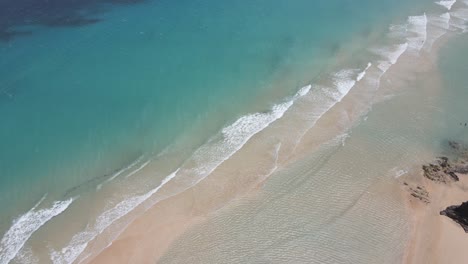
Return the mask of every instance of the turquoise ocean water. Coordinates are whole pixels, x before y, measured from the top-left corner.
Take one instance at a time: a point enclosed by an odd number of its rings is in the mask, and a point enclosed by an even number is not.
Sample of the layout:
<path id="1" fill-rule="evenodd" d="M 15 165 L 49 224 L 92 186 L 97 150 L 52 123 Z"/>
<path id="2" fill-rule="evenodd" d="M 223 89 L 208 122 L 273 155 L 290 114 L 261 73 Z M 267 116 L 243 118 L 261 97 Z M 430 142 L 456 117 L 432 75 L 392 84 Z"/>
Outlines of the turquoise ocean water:
<path id="1" fill-rule="evenodd" d="M 75 238 L 94 223 L 97 234 L 150 197 L 169 175 L 196 173 L 199 178 L 204 177 L 241 147 L 254 134 L 283 115 L 280 110 L 267 117 L 272 105 L 291 99 L 303 87 L 321 78 L 342 61 L 352 61 L 353 67 L 364 69 L 369 61 L 359 56 L 369 50 L 371 43 L 392 43 L 386 37 L 389 25 L 406 22 L 409 15 L 421 15 L 425 12 L 444 13 L 445 7 L 426 0 L 410 1 L 356 1 L 339 0 L 317 1 L 297 0 L 215 1 L 207 0 L 185 1 L 150 0 L 125 3 L 89 2 L 83 7 L 56 7 L 56 12 L 65 12 L 62 24 L 54 21 L 39 22 L 39 17 L 21 17 L 24 13 L 13 14 L 0 27 L 3 35 L 14 30 L 31 32 L 3 38 L 0 44 L 0 224 L 0 263 L 24 262 L 21 256 L 30 255 L 42 262 L 68 263 L 77 257 L 72 249 L 84 245 L 96 235 Z M 85 23 L 70 23 L 70 8 L 86 15 Z M 58 230 L 65 225 L 68 229 L 61 238 L 47 239 L 47 230 Z M 257 118 L 244 124 L 242 117 Z M 75 219 L 69 228 L 65 223 Z M 198 181 L 182 179 L 184 183 Z M 100 201 L 93 205 L 95 197 Z M 179 171 L 181 165 L 188 167 Z"/>

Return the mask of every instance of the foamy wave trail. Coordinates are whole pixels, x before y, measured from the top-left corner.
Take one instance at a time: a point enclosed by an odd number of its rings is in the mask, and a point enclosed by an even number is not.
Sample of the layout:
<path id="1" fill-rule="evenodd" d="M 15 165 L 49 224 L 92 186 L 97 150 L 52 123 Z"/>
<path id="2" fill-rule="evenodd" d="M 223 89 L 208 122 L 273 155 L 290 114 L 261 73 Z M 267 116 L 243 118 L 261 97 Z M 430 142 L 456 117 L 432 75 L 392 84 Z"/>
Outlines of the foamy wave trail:
<path id="1" fill-rule="evenodd" d="M 437 4 L 444 7 L 448 10 L 451 10 L 452 6 L 458 1 L 455 0 L 442 0 L 444 1 L 439 1 L 435 3 Z"/>
<path id="2" fill-rule="evenodd" d="M 74 235 L 69 244 L 59 251 L 51 251 L 51 260 L 55 263 L 66 264 L 74 262 L 86 248 L 89 242 L 95 238 L 116 221 L 126 215 L 153 195 L 176 176 L 178 169 L 161 181 L 160 185 L 146 193 L 142 195 L 132 197 L 119 203 L 115 206 L 101 214 L 96 220 L 95 224 L 91 227 L 89 227 L 84 231 Z"/>
<path id="3" fill-rule="evenodd" d="M 358 76 L 356 80 L 358 81 L 358 82 L 362 80 L 366 74 L 367 71 L 372 65 L 373 64 L 369 62 L 366 68 L 365 69 L 365 70 L 358 74 Z"/>
<path id="4" fill-rule="evenodd" d="M 116 172 L 110 177 L 102 183 L 98 185 L 96 189 L 99 190 L 101 189 L 103 185 L 108 183 L 112 181 L 119 176 L 125 173 L 132 168 L 141 162 L 143 158 L 143 156 L 141 156 L 127 166 Z"/>
<path id="5" fill-rule="evenodd" d="M 322 117 L 324 115 L 338 103 L 342 101 L 344 97 L 348 94 L 358 81 L 361 81 L 365 76 L 368 69 L 373 65 L 369 62 L 366 68 L 360 72 L 355 69 L 346 69 L 339 71 L 332 75 L 332 80 L 333 86 L 320 86 L 318 85 L 314 87 L 314 92 L 307 95 L 304 99 L 310 107 L 305 115 L 297 116 L 301 121 L 306 124 L 299 133 L 293 151 L 299 146 L 299 144 L 310 129 L 312 129 L 315 125 Z M 301 128 L 295 128 L 296 130 Z"/>
<path id="6" fill-rule="evenodd" d="M 446 34 L 450 27 L 450 21 L 451 17 L 449 12 L 448 14 L 448 12 L 441 15 L 428 16 L 428 23 L 430 27 L 429 27 L 431 34 L 428 34 L 427 40 L 426 43 L 425 50 L 431 50 L 434 43 L 441 37 L 445 34 Z"/>
<path id="7" fill-rule="evenodd" d="M 151 161 L 149 160 L 147 161 L 142 164 L 137 168 L 131 172 L 125 177 L 128 178 L 134 175 L 140 171 L 148 165 Z"/>
<path id="8" fill-rule="evenodd" d="M 283 103 L 273 106 L 272 110 L 268 112 L 251 114 L 243 116 L 230 125 L 222 129 L 221 133 L 215 137 L 206 144 L 200 147 L 186 163 L 187 166 L 182 167 L 180 174 L 188 174 L 192 180 L 191 184 L 196 184 L 214 171 L 220 165 L 227 160 L 244 146 L 250 138 L 266 128 L 272 123 L 282 117 L 285 112 L 292 106 L 295 100 L 306 95 L 311 90 L 311 84 L 302 88 L 289 100 Z"/>
<path id="9" fill-rule="evenodd" d="M 463 32 L 463 33 L 467 32 L 468 12 L 468 8 L 460 8 L 451 12 L 450 12 L 452 19 L 450 25 L 456 29 Z M 466 3 L 467 4 L 468 6 L 468 3 Z"/>
<path id="10" fill-rule="evenodd" d="M 395 46 L 381 48 L 371 49 L 372 52 L 384 58 L 384 60 L 382 60 L 378 61 L 377 68 L 381 70 L 383 75 L 392 65 L 396 64 L 398 60 L 408 48 L 409 43 L 402 43 L 404 44 L 393 45 Z"/>
<path id="11" fill-rule="evenodd" d="M 393 24 L 389 26 L 389 30 L 388 37 L 396 39 L 402 41 L 406 41 L 406 39 L 408 32 L 408 25 L 406 24 Z"/>
<path id="12" fill-rule="evenodd" d="M 240 149 L 253 136 L 267 127 L 273 122 L 281 117 L 297 99 L 307 94 L 312 86 L 308 85 L 300 89 L 293 98 L 281 104 L 275 105 L 270 112 L 264 113 L 257 113 L 244 116 L 240 118 L 231 125 L 224 128 L 220 134 L 221 139 L 215 137 L 196 151 L 189 160 L 186 161 L 183 166 L 165 178 L 158 187 L 143 195 L 132 197 L 121 202 L 98 217 L 95 224 L 84 231 L 74 235 L 69 244 L 60 251 L 52 251 L 51 256 L 52 262 L 58 264 L 74 262 L 83 252 L 89 243 L 116 221 L 129 213 L 148 199 L 174 178 L 182 178 L 181 182 L 184 182 L 184 177 L 190 179 L 189 185 L 183 186 L 187 189 L 194 185 L 213 172 L 216 168 Z"/>
<path id="13" fill-rule="evenodd" d="M 451 14 L 453 17 L 458 18 L 465 21 L 465 22 L 468 21 L 468 8 L 459 8 L 459 9 L 452 11 Z"/>
<path id="14" fill-rule="evenodd" d="M 281 142 L 279 142 L 275 145 L 274 154 L 274 162 L 273 166 L 267 174 L 263 176 L 263 181 L 275 173 L 276 171 L 279 167 L 279 154 L 281 147 Z"/>
<path id="15" fill-rule="evenodd" d="M 33 208 L 13 221 L 12 225 L 5 234 L 0 242 L 0 263 L 3 264 L 9 263 L 18 253 L 32 235 L 42 226 L 59 214 L 66 210 L 73 201 L 73 198 L 65 201 L 57 201 L 53 203 L 52 207 L 44 209 L 37 209 L 38 206 L 45 200 L 45 195 Z"/>
<path id="16" fill-rule="evenodd" d="M 13 260 L 14 263 L 19 263 L 36 264 L 40 262 L 38 257 L 34 255 L 34 254 L 31 247 L 26 247 L 24 246 L 18 253 Z"/>
<path id="17" fill-rule="evenodd" d="M 418 52 L 421 50 L 425 43 L 427 38 L 427 17 L 425 13 L 423 15 L 419 16 L 412 16 L 408 17 L 408 32 L 412 33 L 413 36 L 410 36 L 407 38 L 408 40 L 409 49 L 413 51 Z"/>

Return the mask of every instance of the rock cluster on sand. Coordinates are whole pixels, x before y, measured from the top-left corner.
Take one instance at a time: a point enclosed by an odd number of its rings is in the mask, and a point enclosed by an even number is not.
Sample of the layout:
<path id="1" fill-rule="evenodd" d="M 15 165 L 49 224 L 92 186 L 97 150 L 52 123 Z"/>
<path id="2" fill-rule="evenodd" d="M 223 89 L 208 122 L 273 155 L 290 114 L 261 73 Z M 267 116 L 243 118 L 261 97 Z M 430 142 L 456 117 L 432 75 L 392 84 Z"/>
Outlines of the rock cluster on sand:
<path id="1" fill-rule="evenodd" d="M 451 181 L 459 181 L 459 175 L 468 173 L 468 145 L 453 141 L 448 141 L 448 146 L 450 147 L 450 151 L 453 156 L 452 160 L 446 157 L 440 157 L 434 162 L 423 166 L 424 176 L 433 181 L 440 183 L 447 183 Z M 460 205 L 455 205 L 447 207 L 447 208 L 439 213 L 444 215 L 450 218 L 462 226 L 466 233 L 468 233 L 468 201 L 463 203 Z"/>
<path id="2" fill-rule="evenodd" d="M 428 191 L 423 187 L 419 186 L 418 186 L 415 188 L 410 187 L 409 189 L 411 196 L 412 196 L 427 204 L 430 202 L 429 195 Z"/>
<path id="3" fill-rule="evenodd" d="M 464 174 L 468 173 L 468 147 L 463 144 L 453 141 L 448 141 L 448 145 L 450 148 L 451 153 L 456 157 L 452 160 L 447 157 L 440 157 L 434 162 L 422 166 L 424 172 L 424 176 L 429 179 L 436 182 L 442 183 L 446 183 L 459 180 L 457 173 Z"/>
<path id="4" fill-rule="evenodd" d="M 456 168 L 452 166 L 447 157 L 440 157 L 434 162 L 430 163 L 427 165 L 423 165 L 422 168 L 424 172 L 424 176 L 429 179 L 433 181 L 443 183 L 447 183 L 451 181 L 458 181 L 459 179 L 456 173 Z"/>
<path id="5" fill-rule="evenodd" d="M 454 220 L 454 221 L 462 226 L 466 233 L 468 233 L 468 202 L 465 202 L 460 205 L 456 206 L 457 205 L 448 207 L 444 210 L 439 213 L 442 215 L 444 215 Z"/>

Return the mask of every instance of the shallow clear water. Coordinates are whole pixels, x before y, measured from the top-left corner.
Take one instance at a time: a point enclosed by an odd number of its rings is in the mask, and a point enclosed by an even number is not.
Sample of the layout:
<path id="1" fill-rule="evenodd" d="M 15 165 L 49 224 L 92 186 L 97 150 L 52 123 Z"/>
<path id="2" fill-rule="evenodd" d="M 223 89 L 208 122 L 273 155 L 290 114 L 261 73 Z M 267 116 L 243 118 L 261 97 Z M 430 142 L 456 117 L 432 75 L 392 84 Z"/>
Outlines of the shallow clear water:
<path id="1" fill-rule="evenodd" d="M 293 164 L 280 169 L 269 178 L 259 193 L 240 199 L 234 200 L 221 209 L 209 214 L 206 221 L 196 225 L 177 239 L 160 263 L 216 263 L 220 262 L 237 263 L 401 263 L 411 227 L 410 216 L 406 215 L 404 198 L 401 194 L 398 177 L 411 171 L 420 169 L 421 164 L 444 152 L 448 140 L 467 140 L 468 130 L 464 124 L 468 112 L 466 100 L 468 94 L 466 72 L 468 58 L 466 34 L 453 37 L 442 49 L 431 71 L 410 68 L 425 63 L 423 59 L 407 68 L 400 65 L 381 80 L 381 89 L 389 89 L 383 95 L 384 100 L 375 104 L 367 115 L 344 136 L 339 136 L 321 145 L 320 149 Z"/>
<path id="2" fill-rule="evenodd" d="M 251 137 L 281 118 L 294 103 L 307 94 L 299 88 L 315 82 L 345 83 L 358 76 L 370 61 L 382 56 L 382 51 L 374 52 L 377 45 L 404 43 L 386 38 L 389 24 L 406 23 L 408 15 L 422 15 L 424 11 L 440 15 L 444 9 L 427 1 L 367 1 L 357 4 L 351 1 L 255 1 L 247 3 L 202 0 L 176 2 L 164 1 L 143 1 L 134 5 L 111 5 L 103 13 L 93 2 L 83 9 L 102 21 L 78 27 L 66 25 L 66 18 L 60 26 L 42 18 L 34 18 L 43 22 L 12 25 L 23 30 L 33 30 L 31 35 L 8 36 L 8 41 L 0 42 L 0 208 L 0 234 L 4 233 L 0 255 L 0 263 L 6 262 L 29 241 L 24 249 L 36 247 L 43 262 L 62 248 L 71 250 L 85 244 L 103 230 L 151 197 L 156 201 L 164 198 L 154 196 L 161 186 L 169 182 L 180 190 L 188 188 L 210 174 L 239 150 Z M 315 94 L 320 90 L 313 86 L 311 104 L 320 113 L 336 104 L 335 95 Z M 408 50 L 419 48 L 421 36 L 419 23 L 411 23 Z M 57 262 L 65 262 L 77 256 L 58 253 Z M 344 63 L 352 71 L 334 75 L 330 71 L 340 69 Z M 17 223 L 23 223 L 24 232 L 8 233 Z M 353 182 L 357 189 L 371 185 L 367 180 Z M 338 85 L 342 99 L 352 87 Z M 48 235 L 62 229 L 66 230 L 57 237 Z M 69 16 L 70 8 L 56 7 Z M 317 186 L 335 183 L 320 182 Z M 375 63 L 369 74 L 376 71 Z M 5 35 L 2 21 L 0 31 Z M 337 166 L 338 161 L 327 166 Z"/>
<path id="3" fill-rule="evenodd" d="M 376 12 L 362 11 L 353 4 L 341 1 L 311 3 L 307 1 L 299 1 L 292 5 L 284 1 L 259 1 L 247 4 L 206 1 L 175 3 L 171 1 L 159 1 L 115 8 L 98 16 L 103 22 L 78 28 L 38 28 L 29 36 L 22 36 L 1 44 L 2 127 L 0 131 L 2 207 L 21 205 L 22 210 L 30 206 L 46 193 L 53 193 L 57 196 L 66 190 L 96 177 L 102 176 L 130 163 L 142 154 L 157 153 L 183 133 L 197 124 L 211 128 L 203 133 L 205 138 L 236 117 L 254 109 L 264 109 L 272 102 L 292 93 L 318 74 L 336 49 L 357 32 L 369 30 L 367 23 L 376 19 Z M 380 10 L 387 3 L 369 5 L 369 9 Z M 356 16 L 349 8 L 362 15 L 359 19 L 349 19 Z M 341 27 L 342 21 L 352 21 L 345 27 Z"/>

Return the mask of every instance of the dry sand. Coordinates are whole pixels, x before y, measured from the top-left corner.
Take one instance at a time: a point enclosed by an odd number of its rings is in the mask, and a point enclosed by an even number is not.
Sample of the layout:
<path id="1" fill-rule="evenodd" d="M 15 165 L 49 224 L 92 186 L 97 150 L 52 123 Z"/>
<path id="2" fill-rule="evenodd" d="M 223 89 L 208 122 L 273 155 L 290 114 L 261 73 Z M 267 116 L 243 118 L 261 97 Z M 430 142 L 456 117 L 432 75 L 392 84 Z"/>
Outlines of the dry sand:
<path id="1" fill-rule="evenodd" d="M 460 181 L 446 184 L 434 182 L 424 178 L 421 174 L 416 174 L 408 177 L 405 181 L 412 187 L 419 186 L 427 190 L 430 203 L 426 204 L 408 194 L 408 204 L 413 216 L 413 231 L 406 255 L 405 263 L 412 264 L 419 264 L 442 263 L 446 264 L 457 263 L 468 263 L 468 235 L 461 226 L 449 218 L 440 214 L 441 211 L 452 205 L 458 205 L 468 200 L 468 175 L 459 175 Z"/>

